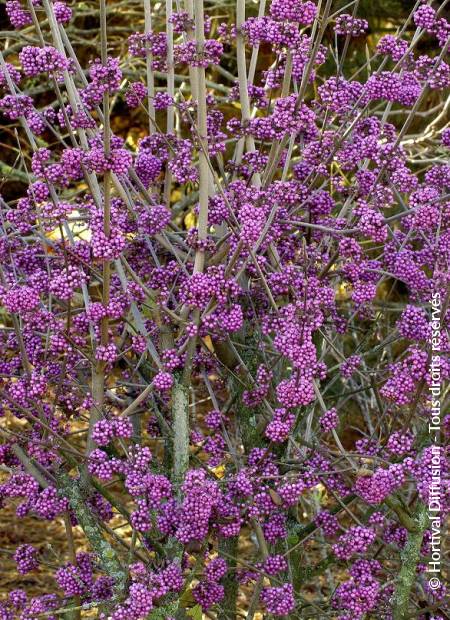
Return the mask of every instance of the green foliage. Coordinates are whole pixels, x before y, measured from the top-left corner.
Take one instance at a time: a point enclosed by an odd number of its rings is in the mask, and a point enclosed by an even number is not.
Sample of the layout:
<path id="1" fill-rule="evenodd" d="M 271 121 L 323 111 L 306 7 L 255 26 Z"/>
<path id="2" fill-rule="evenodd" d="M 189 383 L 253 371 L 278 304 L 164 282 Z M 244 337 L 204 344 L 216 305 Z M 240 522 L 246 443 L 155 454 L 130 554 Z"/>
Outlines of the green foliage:
<path id="1" fill-rule="evenodd" d="M 415 3 L 413 0 L 360 0 L 357 15 L 363 17 L 369 21 L 382 18 L 391 20 L 404 19 L 409 15 Z M 349 3 L 345 0 L 339 0 L 333 4 L 333 12 L 343 8 Z M 349 7 L 346 11 L 351 12 L 353 7 Z"/>

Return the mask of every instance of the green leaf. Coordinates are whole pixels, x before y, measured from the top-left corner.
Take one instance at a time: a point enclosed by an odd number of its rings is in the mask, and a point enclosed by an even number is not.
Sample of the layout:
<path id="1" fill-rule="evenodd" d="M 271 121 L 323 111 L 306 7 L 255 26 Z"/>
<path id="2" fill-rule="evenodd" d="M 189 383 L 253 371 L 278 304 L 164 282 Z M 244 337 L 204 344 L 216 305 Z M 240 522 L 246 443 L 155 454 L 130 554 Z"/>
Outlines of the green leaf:
<path id="1" fill-rule="evenodd" d="M 203 612 L 202 607 L 198 604 L 197 604 L 186 612 L 188 616 L 192 617 L 193 619 L 194 620 L 202 620 L 203 616 Z"/>

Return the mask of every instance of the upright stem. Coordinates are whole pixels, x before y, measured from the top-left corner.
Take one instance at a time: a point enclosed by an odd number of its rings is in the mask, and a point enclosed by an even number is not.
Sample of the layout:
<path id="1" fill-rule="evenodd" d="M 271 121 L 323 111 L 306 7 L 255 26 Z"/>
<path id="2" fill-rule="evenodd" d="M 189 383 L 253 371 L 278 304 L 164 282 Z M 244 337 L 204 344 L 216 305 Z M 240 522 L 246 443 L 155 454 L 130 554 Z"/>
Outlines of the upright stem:
<path id="1" fill-rule="evenodd" d="M 401 554 L 402 563 L 393 599 L 393 620 L 408 620 L 411 616 L 408 610 L 408 605 L 413 584 L 416 578 L 417 567 L 420 557 L 420 551 L 423 540 L 424 532 L 427 526 L 428 519 L 427 508 L 424 504 L 419 503 L 416 510 L 415 519 L 417 526 L 416 530 L 409 532 L 407 542 Z"/>
<path id="2" fill-rule="evenodd" d="M 173 13 L 172 6 L 172 0 L 166 0 L 166 24 L 167 46 L 167 93 L 170 97 L 174 98 L 174 69 L 173 46 L 173 25 L 171 22 L 171 18 Z M 172 133 L 174 129 L 174 108 L 172 105 L 167 108 L 167 133 Z"/>
<path id="3" fill-rule="evenodd" d="M 93 404 L 90 413 L 88 437 L 86 450 L 88 455 L 96 447 L 92 437 L 94 426 L 101 418 L 104 401 L 105 381 L 105 365 L 104 361 L 98 361 L 92 371 L 92 392 Z M 103 232 L 106 238 L 110 238 L 111 230 L 111 170 L 106 170 L 104 174 L 103 189 Z M 111 137 L 110 120 L 110 97 L 107 89 L 103 96 L 104 136 L 104 152 L 106 161 L 110 156 Z M 106 0 L 100 0 L 101 49 L 101 63 L 106 66 L 108 57 L 107 46 L 107 31 Z M 102 296 L 102 303 L 106 307 L 110 302 L 111 263 L 108 259 L 103 262 Z M 101 321 L 100 345 L 105 346 L 108 342 L 109 320 L 107 315 Z"/>
<path id="4" fill-rule="evenodd" d="M 125 587 L 127 575 L 122 566 L 115 550 L 105 538 L 103 537 L 99 523 L 86 503 L 80 488 L 77 482 L 67 474 L 63 473 L 58 476 L 59 487 L 62 495 L 68 499 L 69 503 L 77 518 L 79 524 L 83 530 L 88 540 L 93 551 L 97 554 L 100 563 L 106 574 L 114 579 L 114 588 L 117 594 L 122 593 Z"/>
<path id="5" fill-rule="evenodd" d="M 173 427 L 174 433 L 174 455 L 173 474 L 174 480 L 180 484 L 183 479 L 188 466 L 189 456 L 189 388 L 193 356 L 196 348 L 197 336 L 194 335 L 189 341 L 186 353 L 185 367 L 180 381 L 176 378 L 172 392 Z M 206 239 L 208 230 L 208 198 L 209 172 L 207 148 L 207 116 L 205 70 L 203 67 L 197 67 L 196 74 L 197 78 L 198 92 L 197 127 L 200 144 L 199 149 L 199 207 L 198 234 L 199 240 Z M 195 0 L 195 22 L 197 41 L 197 50 L 200 55 L 204 51 L 204 21 L 203 0 Z M 194 274 L 203 272 L 205 264 L 204 251 L 197 250 L 194 263 Z M 194 322 L 199 323 L 199 311 L 197 310 L 194 316 Z"/>
<path id="6" fill-rule="evenodd" d="M 224 588 L 224 597 L 217 615 L 218 620 L 229 620 L 237 617 L 237 599 L 239 591 L 239 583 L 236 576 L 238 547 L 239 537 L 236 536 L 229 538 L 220 539 L 218 547 L 219 555 L 223 555 L 227 559 L 228 571 L 222 581 Z"/>
<path id="7" fill-rule="evenodd" d="M 166 24 L 167 46 L 167 93 L 173 101 L 174 97 L 174 69 L 173 46 L 173 25 L 171 22 L 172 12 L 172 0 L 166 0 Z M 164 198 L 166 206 L 170 208 L 171 184 L 172 174 L 167 166 L 165 177 L 164 190 Z M 167 125 L 166 130 L 167 134 L 171 134 L 174 130 L 175 110 L 173 105 L 169 105 L 167 109 Z"/>
<path id="8" fill-rule="evenodd" d="M 296 101 L 295 110 L 297 112 L 303 102 L 304 97 L 319 49 L 322 40 L 327 26 L 332 0 L 327 0 L 320 22 L 320 29 L 318 26 L 320 18 L 316 18 L 311 35 L 311 42 L 314 41 L 311 49 L 308 62 L 303 72 L 302 79 Z M 286 146 L 288 140 L 285 136 L 280 143 L 274 143 L 269 154 L 269 161 L 267 167 L 264 181 L 265 185 L 270 184 L 276 172 L 282 152 Z M 319 14 L 322 1 L 318 2 L 318 12 Z M 318 28 L 318 33 L 316 39 L 314 40 L 314 35 Z"/>
<path id="9" fill-rule="evenodd" d="M 111 171 L 107 170 L 104 175 L 103 192 L 103 231 L 106 238 L 110 238 L 111 230 Z M 103 97 L 104 131 L 104 147 L 105 159 L 108 160 L 110 156 L 111 142 L 110 115 L 110 96 L 107 90 Z M 107 43 L 106 0 L 101 0 L 100 6 L 101 26 L 101 57 L 103 66 L 107 64 Z M 109 305 L 110 296 L 111 261 L 105 260 L 103 267 L 103 282 L 102 301 L 105 306 Z M 104 345 L 108 343 L 108 316 L 102 320 L 101 329 L 101 344 Z"/>
<path id="10" fill-rule="evenodd" d="M 77 563 L 75 542 L 73 535 L 73 530 L 69 512 L 64 513 L 64 521 L 66 533 L 66 537 L 68 545 L 68 551 L 69 559 L 70 563 L 75 567 Z M 75 596 L 73 600 L 74 606 L 78 608 L 68 612 L 65 616 L 67 620 L 81 620 L 81 611 L 80 607 L 81 601 L 79 596 Z"/>
<path id="11" fill-rule="evenodd" d="M 154 122 L 155 118 L 154 97 L 155 92 L 154 85 L 154 77 L 152 67 L 152 63 L 153 59 L 152 54 L 149 48 L 150 47 L 149 42 L 146 42 L 147 51 L 146 58 L 147 84 L 148 101 L 149 121 L 149 132 L 151 136 L 155 131 L 155 127 Z M 145 35 L 152 34 L 151 0 L 144 0 Z"/>
<path id="12" fill-rule="evenodd" d="M 189 455 L 189 388 L 176 378 L 172 390 L 173 431 L 173 480 L 176 485 L 181 485 L 188 467 Z"/>
<path id="13" fill-rule="evenodd" d="M 198 228 L 198 237 L 199 241 L 206 239 L 207 235 L 208 219 L 209 173 L 208 158 L 207 119 L 206 89 L 205 72 L 205 67 L 197 67 L 198 104 L 197 109 L 197 127 L 200 144 L 199 153 L 199 205 Z M 195 23 L 197 42 L 197 50 L 199 55 L 203 53 L 205 40 L 204 31 L 204 15 L 203 0 L 195 0 Z M 194 263 L 194 273 L 203 272 L 205 260 L 205 253 L 201 250 L 197 250 Z"/>
<path id="14" fill-rule="evenodd" d="M 198 97 L 197 74 L 195 68 L 190 65 L 189 68 L 189 75 L 191 87 L 191 95 L 193 100 L 196 101 Z M 194 5 L 193 0 L 185 0 L 184 5 L 190 19 L 193 20 L 194 18 Z M 194 29 L 192 27 L 188 27 L 186 34 L 188 41 L 195 39 Z"/>
<path id="15" fill-rule="evenodd" d="M 245 50 L 245 40 L 241 29 L 245 19 L 245 0 L 237 0 L 236 7 L 236 17 L 237 35 L 236 40 L 238 79 L 242 118 L 244 125 L 250 121 L 250 103 L 248 93 L 248 86 Z M 249 152 L 255 152 L 256 148 L 253 136 L 248 135 L 245 139 L 241 139 L 238 146 L 236 158 L 236 164 L 239 164 L 244 150 L 244 141 Z M 259 173 L 253 174 L 253 182 L 256 187 L 261 187 L 261 181 Z"/>
<path id="16" fill-rule="evenodd" d="M 246 616 L 247 620 L 253 620 L 256 611 L 259 603 L 260 596 L 264 583 L 264 576 L 260 575 L 255 585 L 249 608 Z M 269 552 L 261 526 L 254 518 L 252 524 L 258 543 L 259 548 L 263 561 L 269 556 Z"/>
<path id="17" fill-rule="evenodd" d="M 254 85 L 253 83 L 255 76 L 259 52 L 259 43 L 254 47 L 253 47 L 248 74 L 248 84 Z M 260 0 L 259 4 L 258 17 L 260 18 L 265 15 L 266 0 Z"/>

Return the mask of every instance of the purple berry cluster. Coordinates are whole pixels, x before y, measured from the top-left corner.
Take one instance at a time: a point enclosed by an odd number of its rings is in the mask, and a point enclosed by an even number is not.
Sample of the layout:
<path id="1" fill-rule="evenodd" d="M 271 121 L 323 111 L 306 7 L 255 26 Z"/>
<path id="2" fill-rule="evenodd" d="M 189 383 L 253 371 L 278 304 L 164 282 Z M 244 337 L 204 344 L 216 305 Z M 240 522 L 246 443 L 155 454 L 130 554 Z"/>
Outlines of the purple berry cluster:
<path id="1" fill-rule="evenodd" d="M 390 17 L 388 33 L 358 7 L 314 0 L 272 0 L 259 6 L 238 1 L 227 18 L 211 1 L 134 3 L 129 12 L 113 0 L 92 7 L 58 0 L 7 0 L 5 10 L 12 29 L 0 57 L 0 109 L 4 126 L 0 218 L 0 508 L 24 533 L 2 549 L 17 573 L 17 585 L 1 597 L 0 618 L 26 620 L 93 614 L 101 620 L 195 617 L 239 617 L 410 618 L 423 611 L 444 618 L 444 591 L 427 585 L 426 565 L 434 551 L 436 526 L 445 535 L 450 512 L 446 384 L 450 378 L 450 185 L 448 109 L 450 27 L 443 3 L 420 1 L 404 23 Z M 54 582 L 52 591 L 34 596 L 44 571 Z M 424 514 L 439 492 L 439 524 Z M 49 536 L 58 527 L 68 539 L 60 549 Z M 22 525 L 41 522 L 42 541 Z M 449 574 L 448 557 L 442 554 L 442 583 Z"/>

